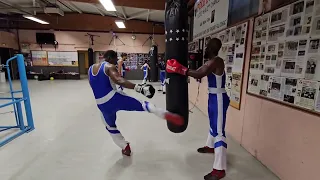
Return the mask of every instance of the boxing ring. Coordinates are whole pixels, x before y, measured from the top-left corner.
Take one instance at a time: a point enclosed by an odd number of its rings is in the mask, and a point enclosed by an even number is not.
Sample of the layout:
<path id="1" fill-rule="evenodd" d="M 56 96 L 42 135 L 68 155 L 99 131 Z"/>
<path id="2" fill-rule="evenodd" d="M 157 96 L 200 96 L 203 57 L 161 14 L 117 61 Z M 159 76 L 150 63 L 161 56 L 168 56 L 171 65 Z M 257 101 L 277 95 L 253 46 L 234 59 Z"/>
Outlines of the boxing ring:
<path id="1" fill-rule="evenodd" d="M 26 75 L 26 72 L 23 55 L 19 54 L 18 55 L 7 60 L 5 65 L 0 65 L 2 68 L 6 68 L 7 72 L 10 91 L 8 92 L 0 92 L 2 94 L 10 94 L 10 97 L 0 97 L 0 108 L 7 108 L 11 106 L 13 110 L 6 113 L 10 113 L 14 115 L 16 120 L 15 125 L 0 126 L 0 132 L 3 132 L 13 130 L 14 132 L 7 136 L 0 137 L 0 147 L 1 147 L 18 137 L 30 131 L 34 130 L 34 125 L 32 112 L 30 99 L 28 87 L 28 83 Z M 14 90 L 13 87 L 11 75 L 9 65 L 10 62 L 15 60 L 17 61 L 18 69 L 20 80 L 21 90 Z M 0 122 L 4 120 L 1 116 L 5 113 L 0 113 Z M 26 123 L 25 125 L 24 117 L 26 117 Z M 24 109 L 21 108 L 24 107 Z"/>

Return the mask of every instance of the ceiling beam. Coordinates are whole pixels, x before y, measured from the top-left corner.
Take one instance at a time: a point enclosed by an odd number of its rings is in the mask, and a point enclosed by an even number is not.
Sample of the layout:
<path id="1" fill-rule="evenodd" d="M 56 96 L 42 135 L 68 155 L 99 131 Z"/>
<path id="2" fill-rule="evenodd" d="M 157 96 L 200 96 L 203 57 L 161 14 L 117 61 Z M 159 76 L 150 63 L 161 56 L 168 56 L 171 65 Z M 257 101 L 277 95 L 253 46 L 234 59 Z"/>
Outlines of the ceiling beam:
<path id="1" fill-rule="evenodd" d="M 164 10 L 165 8 L 165 0 L 113 0 L 114 5 L 116 6 L 120 6 L 131 7 L 147 9 L 160 10 Z M 67 0 L 70 1 L 78 2 L 89 3 L 100 4 L 100 1 L 98 0 Z"/>
<path id="2" fill-rule="evenodd" d="M 23 7 L 24 10 L 33 11 L 43 11 L 43 8 L 39 7 Z M 0 8 L 0 11 L 12 11 L 17 10 L 17 8 L 13 8 L 9 7 L 11 8 Z"/>
<path id="3" fill-rule="evenodd" d="M 139 12 L 130 17 L 127 18 L 127 20 L 129 20 L 134 19 L 139 17 L 149 15 L 147 14 L 151 15 L 150 14 L 155 12 L 156 11 L 149 10 L 145 10 L 140 12 Z"/>
<path id="4" fill-rule="evenodd" d="M 0 0 L 0 4 L 2 4 L 6 6 L 10 7 L 17 10 L 23 14 L 25 14 L 34 15 L 32 13 L 24 10 L 16 5 L 10 3 L 4 0 Z"/>
<path id="5" fill-rule="evenodd" d="M 37 14 L 37 18 L 41 19 L 50 23 L 49 25 L 44 25 L 31 21 L 19 21 L 19 23 L 16 21 L 10 21 L 14 24 L 10 28 L 27 29 L 31 29 L 48 30 L 52 29 L 56 30 L 77 31 L 102 32 L 112 32 L 110 31 L 121 33 L 129 33 L 136 32 L 134 33 L 152 34 L 154 28 L 155 34 L 164 34 L 164 26 L 154 26 L 154 22 L 149 21 L 149 22 L 144 21 L 140 20 L 134 20 L 126 21 L 126 29 L 119 29 L 114 22 L 118 19 L 117 17 L 103 16 L 99 15 L 89 14 L 68 13 L 61 17 L 52 16 L 45 14 Z M 22 17 L 19 18 L 23 19 Z"/>
<path id="6" fill-rule="evenodd" d="M 80 14 L 84 13 L 77 7 L 75 6 L 77 5 L 75 5 L 70 1 L 63 0 L 63 2 L 69 6 L 69 7 L 75 11 L 76 11 Z"/>
<path id="7" fill-rule="evenodd" d="M 105 16 L 104 12 L 97 7 L 96 5 L 92 4 L 91 5 L 101 14 L 99 15 Z"/>
<path id="8" fill-rule="evenodd" d="M 149 21 L 150 11 L 148 8 L 147 21 L 146 19 L 147 23 Z"/>
<path id="9" fill-rule="evenodd" d="M 124 6 L 121 6 L 121 10 L 123 15 L 126 20 L 127 18 L 127 16 L 124 8 L 122 7 Z"/>

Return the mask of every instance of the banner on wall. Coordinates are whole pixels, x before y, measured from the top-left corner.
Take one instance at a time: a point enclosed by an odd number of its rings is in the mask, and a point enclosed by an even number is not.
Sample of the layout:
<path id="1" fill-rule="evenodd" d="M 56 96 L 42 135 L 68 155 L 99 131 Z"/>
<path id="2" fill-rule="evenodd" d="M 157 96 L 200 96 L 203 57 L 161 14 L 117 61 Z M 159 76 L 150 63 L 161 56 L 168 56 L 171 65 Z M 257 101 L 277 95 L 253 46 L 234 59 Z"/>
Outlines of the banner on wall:
<path id="1" fill-rule="evenodd" d="M 229 0 L 199 0 L 195 3 L 194 14 L 194 20 L 193 35 L 193 39 L 197 39 L 219 31 L 227 27 L 228 16 L 229 4 Z"/>
<path id="2" fill-rule="evenodd" d="M 48 52 L 48 61 L 49 65 L 54 66 L 78 66 L 78 53 L 76 52 L 60 52 L 56 51 L 58 52 Z"/>
<path id="3" fill-rule="evenodd" d="M 32 59 L 31 57 L 33 66 L 47 66 L 48 64 L 48 59 L 47 52 L 45 51 L 32 51 L 31 53 Z"/>

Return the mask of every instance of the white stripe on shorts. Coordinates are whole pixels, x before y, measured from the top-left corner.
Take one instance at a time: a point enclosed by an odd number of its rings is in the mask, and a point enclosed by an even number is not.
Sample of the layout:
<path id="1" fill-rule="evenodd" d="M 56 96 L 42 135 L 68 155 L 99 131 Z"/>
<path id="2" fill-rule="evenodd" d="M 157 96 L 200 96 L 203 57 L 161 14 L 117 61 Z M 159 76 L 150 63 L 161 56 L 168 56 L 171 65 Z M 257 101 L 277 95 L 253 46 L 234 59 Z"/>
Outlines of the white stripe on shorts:
<path id="1" fill-rule="evenodd" d="M 97 99 L 96 98 L 96 103 L 99 105 L 103 104 L 107 102 L 115 95 L 116 92 L 117 91 L 113 90 L 108 93 L 108 94 L 101 98 Z"/>

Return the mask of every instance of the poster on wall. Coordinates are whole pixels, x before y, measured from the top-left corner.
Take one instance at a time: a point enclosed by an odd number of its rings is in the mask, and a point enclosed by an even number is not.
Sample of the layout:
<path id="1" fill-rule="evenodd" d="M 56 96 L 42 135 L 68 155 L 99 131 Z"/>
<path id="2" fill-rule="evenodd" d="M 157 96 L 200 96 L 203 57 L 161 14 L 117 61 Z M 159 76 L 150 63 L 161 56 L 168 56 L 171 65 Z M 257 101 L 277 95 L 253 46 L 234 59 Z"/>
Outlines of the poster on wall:
<path id="1" fill-rule="evenodd" d="M 282 89 L 283 93 L 283 98 L 282 100 L 287 103 L 294 104 L 296 95 L 297 95 L 297 89 L 298 79 L 294 78 L 285 78 L 284 80 L 283 91 Z"/>
<path id="2" fill-rule="evenodd" d="M 32 65 L 35 66 L 47 66 L 48 64 L 48 59 L 47 52 L 45 51 L 31 51 L 32 61 Z"/>
<path id="3" fill-rule="evenodd" d="M 57 51 L 51 52 L 49 50 L 48 55 L 48 62 L 50 66 L 78 66 L 78 53 L 76 52 L 62 52 Z"/>
<path id="4" fill-rule="evenodd" d="M 258 74 L 250 74 L 249 78 L 248 87 L 248 92 L 255 94 L 259 94 L 260 88 L 260 76 L 262 75 Z"/>
<path id="5" fill-rule="evenodd" d="M 194 18 L 193 39 L 197 39 L 202 38 L 208 35 L 219 31 L 227 27 L 228 16 L 229 4 L 229 0 L 199 0 L 195 3 L 194 10 Z"/>
<path id="6" fill-rule="evenodd" d="M 320 112 L 320 85 L 319 88 L 317 92 L 317 97 L 315 105 L 315 111 Z"/>
<path id="7" fill-rule="evenodd" d="M 253 42 L 257 44 L 265 44 L 265 43 L 267 39 L 267 33 L 269 17 L 269 14 L 267 14 L 256 18 L 255 21 L 254 33 L 253 38 Z"/>
<path id="8" fill-rule="evenodd" d="M 231 89 L 230 94 L 230 105 L 238 109 L 240 108 L 241 93 L 242 83 L 242 73 L 232 73 Z"/>
<path id="9" fill-rule="evenodd" d="M 268 97 L 274 99 L 281 100 L 283 95 L 283 78 L 281 77 L 272 76 L 269 78 L 268 91 Z"/>
<path id="10" fill-rule="evenodd" d="M 217 33 L 209 35 L 205 38 L 205 45 L 214 37 L 220 39 L 222 43 L 222 46 L 219 52 L 218 56 L 223 59 L 225 64 L 226 82 L 226 91 L 230 98 L 230 105 L 236 109 L 240 109 L 241 97 L 241 91 L 243 76 L 244 61 L 245 57 L 245 52 L 247 39 L 248 22 L 246 22 L 236 26 L 228 28 Z"/>
<path id="11" fill-rule="evenodd" d="M 319 86 L 320 80 L 320 13 L 320 0 L 299 0 L 291 4 L 268 13 L 256 18 L 254 24 L 254 34 L 253 38 L 250 65 L 249 82 L 247 92 L 266 97 L 289 104 L 293 106 L 300 107 L 319 112 L 320 108 Z M 261 35 L 266 31 L 267 38 Z M 269 17 L 268 22 L 266 19 Z"/>
<path id="12" fill-rule="evenodd" d="M 300 79 L 298 80 L 297 93 L 295 103 L 297 105 L 304 108 L 312 110 L 314 109 L 315 105 L 316 96 L 319 88 L 319 84 L 317 81 L 313 81 Z"/>

